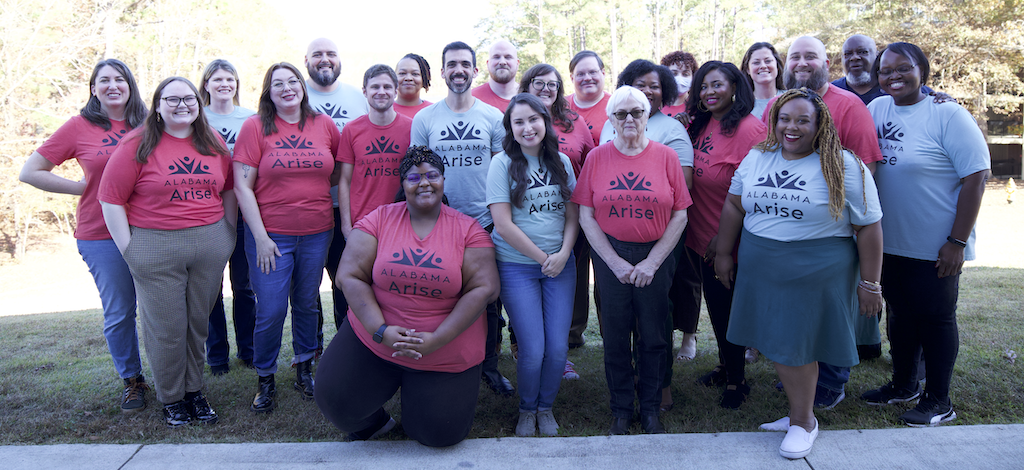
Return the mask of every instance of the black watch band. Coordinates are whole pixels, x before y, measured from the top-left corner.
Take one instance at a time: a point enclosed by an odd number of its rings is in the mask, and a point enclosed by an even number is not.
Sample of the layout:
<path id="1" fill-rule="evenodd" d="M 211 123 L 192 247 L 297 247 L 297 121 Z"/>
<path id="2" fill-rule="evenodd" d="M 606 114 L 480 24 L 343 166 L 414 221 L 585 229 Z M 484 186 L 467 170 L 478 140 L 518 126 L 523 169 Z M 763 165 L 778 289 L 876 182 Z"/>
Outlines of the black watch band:
<path id="1" fill-rule="evenodd" d="M 382 324 L 379 328 L 373 335 L 373 339 L 376 343 L 380 343 L 384 340 L 383 336 L 385 331 L 388 327 L 388 325 L 386 324 Z"/>

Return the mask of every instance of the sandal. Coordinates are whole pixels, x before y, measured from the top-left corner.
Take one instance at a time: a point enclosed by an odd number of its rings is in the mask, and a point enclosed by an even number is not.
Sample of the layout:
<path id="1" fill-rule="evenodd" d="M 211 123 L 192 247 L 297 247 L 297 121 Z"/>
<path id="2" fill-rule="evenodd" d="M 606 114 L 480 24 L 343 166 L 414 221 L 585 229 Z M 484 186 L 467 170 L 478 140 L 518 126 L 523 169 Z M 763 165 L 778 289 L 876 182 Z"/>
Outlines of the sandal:
<path id="1" fill-rule="evenodd" d="M 675 362 L 681 362 L 690 361 L 694 359 L 696 355 L 696 339 L 695 334 L 684 334 L 680 348 L 675 358 Z"/>
<path id="2" fill-rule="evenodd" d="M 720 405 L 722 408 L 733 409 L 738 409 L 745 401 L 751 389 L 744 381 L 743 383 L 727 385 L 725 390 L 723 393 Z"/>
<path id="3" fill-rule="evenodd" d="M 715 366 L 713 370 L 699 378 L 697 382 L 707 387 L 725 385 L 727 380 L 727 373 L 724 369 L 723 365 L 720 364 Z"/>

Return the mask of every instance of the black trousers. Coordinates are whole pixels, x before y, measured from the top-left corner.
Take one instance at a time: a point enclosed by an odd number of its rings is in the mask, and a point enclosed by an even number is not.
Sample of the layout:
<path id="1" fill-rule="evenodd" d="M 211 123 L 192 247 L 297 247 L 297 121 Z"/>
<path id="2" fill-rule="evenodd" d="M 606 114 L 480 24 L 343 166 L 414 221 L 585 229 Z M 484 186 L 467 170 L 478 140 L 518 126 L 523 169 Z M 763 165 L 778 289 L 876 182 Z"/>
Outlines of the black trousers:
<path id="1" fill-rule="evenodd" d="M 344 433 L 359 432 L 379 421 L 384 412 L 382 406 L 401 388 L 402 426 L 408 436 L 427 446 L 442 447 L 454 445 L 465 439 L 471 430 L 479 388 L 480 366 L 476 365 L 460 373 L 451 373 L 415 370 L 381 359 L 363 345 L 355 335 L 349 322 L 344 322 L 324 353 L 317 370 L 315 400 L 323 415 Z"/>

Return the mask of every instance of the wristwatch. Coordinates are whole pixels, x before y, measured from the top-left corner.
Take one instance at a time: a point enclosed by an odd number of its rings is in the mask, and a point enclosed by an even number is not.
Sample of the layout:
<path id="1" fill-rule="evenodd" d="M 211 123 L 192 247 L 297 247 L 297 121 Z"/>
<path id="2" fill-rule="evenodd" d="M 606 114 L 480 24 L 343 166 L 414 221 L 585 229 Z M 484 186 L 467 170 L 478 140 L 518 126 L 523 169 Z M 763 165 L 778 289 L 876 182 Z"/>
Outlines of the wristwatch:
<path id="1" fill-rule="evenodd" d="M 384 340 L 383 336 L 385 331 L 388 327 L 388 325 L 386 324 L 382 324 L 379 328 L 373 335 L 373 339 L 376 343 L 380 343 Z"/>

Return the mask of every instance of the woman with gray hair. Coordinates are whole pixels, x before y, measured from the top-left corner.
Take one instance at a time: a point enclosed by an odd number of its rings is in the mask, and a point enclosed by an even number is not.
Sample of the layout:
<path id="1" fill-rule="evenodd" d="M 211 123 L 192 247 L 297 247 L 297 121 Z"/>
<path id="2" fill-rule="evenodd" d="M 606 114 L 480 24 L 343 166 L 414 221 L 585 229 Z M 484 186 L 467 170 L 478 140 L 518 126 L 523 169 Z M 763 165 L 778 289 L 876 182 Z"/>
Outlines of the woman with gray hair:
<path id="1" fill-rule="evenodd" d="M 604 334 L 604 359 L 613 418 L 609 434 L 626 434 L 632 421 L 635 397 L 639 399 L 641 428 L 647 433 L 665 433 L 659 418 L 661 381 L 667 364 L 665 352 L 668 342 L 666 325 L 669 308 L 668 292 L 674 275 L 676 260 L 671 255 L 686 224 L 686 209 L 691 202 L 676 152 L 644 135 L 652 105 L 643 92 L 630 86 L 622 86 L 611 95 L 607 108 L 609 120 L 615 128 L 615 138 L 590 152 L 582 170 L 571 201 L 580 205 L 580 223 L 592 247 L 597 288 L 601 291 L 602 327 Z M 635 387 L 630 335 L 634 328 L 639 332 L 637 343 L 639 381 Z"/>

